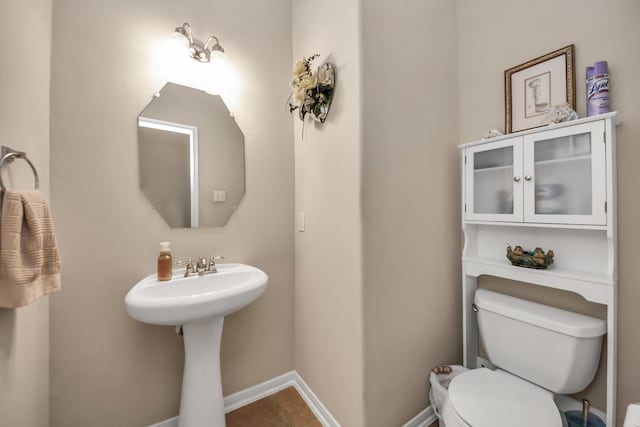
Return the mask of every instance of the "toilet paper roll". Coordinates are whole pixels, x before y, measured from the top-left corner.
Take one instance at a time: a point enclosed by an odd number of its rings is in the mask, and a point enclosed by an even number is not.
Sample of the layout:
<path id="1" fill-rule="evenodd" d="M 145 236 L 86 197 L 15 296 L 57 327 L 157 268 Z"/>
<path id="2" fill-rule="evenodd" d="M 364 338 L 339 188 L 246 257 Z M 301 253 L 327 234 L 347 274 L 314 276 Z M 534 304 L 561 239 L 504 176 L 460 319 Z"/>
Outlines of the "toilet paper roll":
<path id="1" fill-rule="evenodd" d="M 640 404 L 630 404 L 627 408 L 624 425 L 623 427 L 640 427 Z"/>

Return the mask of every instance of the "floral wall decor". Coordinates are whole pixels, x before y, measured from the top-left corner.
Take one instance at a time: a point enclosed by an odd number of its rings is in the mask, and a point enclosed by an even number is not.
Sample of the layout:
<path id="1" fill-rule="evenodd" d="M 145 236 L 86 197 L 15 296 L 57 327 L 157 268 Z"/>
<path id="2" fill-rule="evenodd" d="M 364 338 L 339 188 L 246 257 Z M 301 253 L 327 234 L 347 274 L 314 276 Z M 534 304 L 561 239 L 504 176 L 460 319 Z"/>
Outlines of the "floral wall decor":
<path id="1" fill-rule="evenodd" d="M 301 58 L 295 65 L 293 72 L 293 78 L 290 85 L 293 90 L 288 103 L 290 113 L 297 110 L 299 117 L 303 122 L 308 113 L 316 122 L 324 123 L 330 108 L 333 96 L 334 88 L 334 68 L 331 64 L 327 63 L 322 64 L 314 73 L 311 69 L 311 63 L 320 55 L 316 54 L 306 58 Z"/>

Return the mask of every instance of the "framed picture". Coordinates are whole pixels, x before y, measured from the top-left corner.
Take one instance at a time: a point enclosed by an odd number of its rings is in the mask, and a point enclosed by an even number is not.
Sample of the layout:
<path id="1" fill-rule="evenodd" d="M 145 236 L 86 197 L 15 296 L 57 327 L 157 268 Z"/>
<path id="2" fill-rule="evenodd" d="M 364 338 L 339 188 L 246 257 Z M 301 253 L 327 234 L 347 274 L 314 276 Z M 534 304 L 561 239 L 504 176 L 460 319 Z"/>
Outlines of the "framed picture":
<path id="1" fill-rule="evenodd" d="M 505 125 L 506 133 L 514 132 L 541 126 L 544 116 L 553 108 L 560 105 L 567 104 L 575 110 L 575 90 L 574 46 L 573 44 L 512 68 L 505 71 Z"/>

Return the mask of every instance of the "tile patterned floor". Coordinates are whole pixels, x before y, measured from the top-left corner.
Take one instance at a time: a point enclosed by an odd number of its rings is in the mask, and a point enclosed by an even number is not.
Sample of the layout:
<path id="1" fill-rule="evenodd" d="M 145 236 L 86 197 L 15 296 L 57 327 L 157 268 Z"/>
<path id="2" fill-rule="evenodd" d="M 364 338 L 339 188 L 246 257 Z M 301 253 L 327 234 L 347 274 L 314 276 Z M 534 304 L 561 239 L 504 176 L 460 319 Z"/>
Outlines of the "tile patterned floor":
<path id="1" fill-rule="evenodd" d="M 226 414 L 226 423 L 227 427 L 322 427 L 302 398 L 297 392 L 294 387 L 289 387 L 279 392 Z"/>

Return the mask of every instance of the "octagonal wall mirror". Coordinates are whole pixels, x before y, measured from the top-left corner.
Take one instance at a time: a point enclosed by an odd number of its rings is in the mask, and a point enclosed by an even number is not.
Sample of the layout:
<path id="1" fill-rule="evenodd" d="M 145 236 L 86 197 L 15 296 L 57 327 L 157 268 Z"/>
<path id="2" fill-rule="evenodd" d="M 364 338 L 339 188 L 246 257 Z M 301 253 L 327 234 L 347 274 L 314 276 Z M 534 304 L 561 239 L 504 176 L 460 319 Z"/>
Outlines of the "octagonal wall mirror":
<path id="1" fill-rule="evenodd" d="M 245 169 L 244 136 L 220 96 L 212 95 L 200 90 L 171 83 L 167 83 L 138 117 L 139 172 L 141 189 L 153 207 L 172 228 L 220 227 L 225 225 L 242 199 L 245 189 Z"/>

